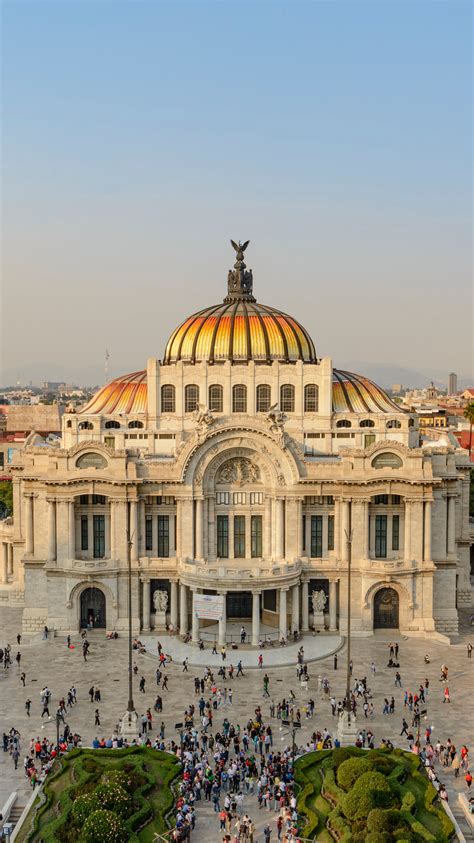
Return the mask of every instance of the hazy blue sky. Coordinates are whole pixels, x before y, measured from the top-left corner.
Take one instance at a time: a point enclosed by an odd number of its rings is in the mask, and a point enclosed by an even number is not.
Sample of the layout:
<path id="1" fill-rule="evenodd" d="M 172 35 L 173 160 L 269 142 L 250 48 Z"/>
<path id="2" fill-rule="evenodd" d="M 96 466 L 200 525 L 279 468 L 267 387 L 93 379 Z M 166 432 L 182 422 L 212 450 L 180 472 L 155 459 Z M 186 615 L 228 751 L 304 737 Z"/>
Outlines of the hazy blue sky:
<path id="1" fill-rule="evenodd" d="M 110 376 L 143 368 L 148 356 L 162 356 L 166 339 L 176 324 L 193 311 L 222 300 L 233 256 L 228 237 L 252 240 L 246 264 L 253 268 L 257 299 L 292 313 L 312 333 L 319 355 L 331 354 L 336 364 L 355 368 L 360 361 L 434 371 L 470 372 L 472 348 L 471 273 L 471 2 L 218 2 L 2 1 L 3 65 L 3 305 L 2 382 L 64 378 L 96 383 L 102 380 L 105 347 L 111 351 Z"/>

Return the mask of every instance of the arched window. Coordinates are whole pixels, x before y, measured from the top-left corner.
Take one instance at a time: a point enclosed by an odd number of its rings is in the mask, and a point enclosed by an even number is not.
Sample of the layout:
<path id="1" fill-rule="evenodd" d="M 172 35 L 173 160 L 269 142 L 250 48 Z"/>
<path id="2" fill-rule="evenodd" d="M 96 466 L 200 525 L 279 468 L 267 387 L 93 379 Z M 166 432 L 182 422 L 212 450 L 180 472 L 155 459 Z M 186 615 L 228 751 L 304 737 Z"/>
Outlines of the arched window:
<path id="1" fill-rule="evenodd" d="M 198 409 L 199 401 L 199 387 L 194 384 L 190 384 L 185 387 L 185 413 L 191 413 Z"/>
<path id="2" fill-rule="evenodd" d="M 304 391 L 304 412 L 317 412 L 319 404 L 319 387 L 315 384 L 306 384 Z"/>
<path id="3" fill-rule="evenodd" d="M 388 421 L 386 425 L 387 429 L 397 429 L 401 428 L 401 423 L 398 419 L 393 419 Z"/>
<path id="4" fill-rule="evenodd" d="M 371 428 L 375 426 L 375 424 L 373 420 L 369 419 L 364 419 L 360 421 L 360 427 L 363 428 Z"/>
<path id="5" fill-rule="evenodd" d="M 338 421 L 337 420 L 336 427 L 339 428 L 348 428 L 352 427 L 352 424 L 350 420 L 346 419 L 342 419 Z"/>
<path id="6" fill-rule="evenodd" d="M 120 427 L 120 423 L 115 420 L 110 420 L 105 423 L 105 428 L 108 429 L 119 429 Z"/>
<path id="7" fill-rule="evenodd" d="M 214 384 L 209 387 L 209 399 L 208 404 L 210 412 L 216 412 L 220 413 L 223 412 L 223 387 L 218 384 Z"/>
<path id="8" fill-rule="evenodd" d="M 70 420 L 68 420 L 66 426 L 67 428 L 71 428 L 72 426 L 72 421 Z"/>
<path id="9" fill-rule="evenodd" d="M 129 422 L 128 427 L 130 429 L 142 429 L 144 426 L 142 422 L 137 420 L 133 420 Z"/>
<path id="10" fill-rule="evenodd" d="M 175 413 L 175 387 L 169 384 L 161 386 L 161 413 Z"/>
<path id="11" fill-rule="evenodd" d="M 411 428 L 413 428 L 415 426 L 415 422 L 414 418 L 410 418 L 408 422 L 408 426 Z"/>
<path id="12" fill-rule="evenodd" d="M 235 385 L 232 390 L 232 412 L 237 413 L 243 413 L 247 412 L 247 387 L 244 385 Z"/>
<path id="13" fill-rule="evenodd" d="M 79 430 L 93 430 L 93 424 L 90 422 L 86 421 L 79 423 Z"/>
<path id="14" fill-rule="evenodd" d="M 257 412 L 261 412 L 265 413 L 270 410 L 271 402 L 271 389 L 270 385 L 266 384 L 262 384 L 257 386 L 256 393 L 256 408 Z"/>
<path id="15" fill-rule="evenodd" d="M 293 385 L 289 384 L 283 384 L 280 389 L 280 410 L 283 412 L 294 412 L 295 406 L 295 390 Z"/>

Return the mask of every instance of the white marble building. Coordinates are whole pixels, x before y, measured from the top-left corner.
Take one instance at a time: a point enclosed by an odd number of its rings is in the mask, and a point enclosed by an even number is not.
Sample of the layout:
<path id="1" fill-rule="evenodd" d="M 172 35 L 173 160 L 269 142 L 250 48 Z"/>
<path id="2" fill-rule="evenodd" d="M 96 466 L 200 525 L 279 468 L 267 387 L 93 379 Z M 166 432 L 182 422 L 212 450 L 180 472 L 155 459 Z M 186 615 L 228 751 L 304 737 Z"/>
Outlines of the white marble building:
<path id="1" fill-rule="evenodd" d="M 347 569 L 352 566 L 351 612 L 354 635 L 370 635 L 378 625 L 414 634 L 457 633 L 457 606 L 470 605 L 469 550 L 469 466 L 466 452 L 450 446 L 419 447 L 417 416 L 403 411 L 379 387 L 365 377 L 334 369 L 330 358 L 318 358 L 311 336 L 294 318 L 255 301 L 252 280 L 241 248 L 229 277 L 225 301 L 188 318 L 170 336 L 162 361 L 149 358 L 146 370 L 116 379 L 101 389 L 80 412 L 64 414 L 61 448 L 39 442 L 27 445 L 12 466 L 15 517 L 1 522 L 0 602 L 22 605 L 24 632 L 48 626 L 65 632 L 87 624 L 125 630 L 127 622 L 127 551 L 129 538 L 133 579 L 132 611 L 135 631 L 150 629 L 164 614 L 155 615 L 153 593 L 165 590 L 166 621 L 196 641 L 203 632 L 192 608 L 196 593 L 224 594 L 226 611 L 219 625 L 219 641 L 225 641 L 227 618 L 250 623 L 254 645 L 260 639 L 262 623 L 279 635 L 308 630 L 313 622 L 311 594 L 321 589 L 326 593 L 325 627 L 345 633 L 347 613 Z"/>

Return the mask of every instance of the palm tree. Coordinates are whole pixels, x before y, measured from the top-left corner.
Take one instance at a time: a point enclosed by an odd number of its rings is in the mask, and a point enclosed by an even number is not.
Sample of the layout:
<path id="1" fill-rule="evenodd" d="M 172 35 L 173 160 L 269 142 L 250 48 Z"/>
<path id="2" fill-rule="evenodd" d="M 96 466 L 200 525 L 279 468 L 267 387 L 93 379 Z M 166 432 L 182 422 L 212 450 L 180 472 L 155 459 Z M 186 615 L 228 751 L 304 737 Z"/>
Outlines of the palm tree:
<path id="1" fill-rule="evenodd" d="M 469 441 L 469 460 L 471 460 L 472 436 L 472 432 L 474 421 L 474 402 L 470 402 L 466 407 L 463 414 L 465 418 L 469 421 L 470 426 Z"/>

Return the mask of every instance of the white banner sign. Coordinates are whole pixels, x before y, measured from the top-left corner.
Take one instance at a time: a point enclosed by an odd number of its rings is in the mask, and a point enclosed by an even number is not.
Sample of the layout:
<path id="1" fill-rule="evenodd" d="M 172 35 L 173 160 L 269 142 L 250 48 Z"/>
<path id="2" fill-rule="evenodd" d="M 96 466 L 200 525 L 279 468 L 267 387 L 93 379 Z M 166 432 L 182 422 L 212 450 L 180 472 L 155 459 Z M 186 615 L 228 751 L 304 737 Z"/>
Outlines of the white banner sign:
<path id="1" fill-rule="evenodd" d="M 195 594 L 193 604 L 193 610 L 196 616 L 200 619 L 209 619 L 217 621 L 222 619 L 224 611 L 224 605 L 225 595 L 217 595 Z"/>

